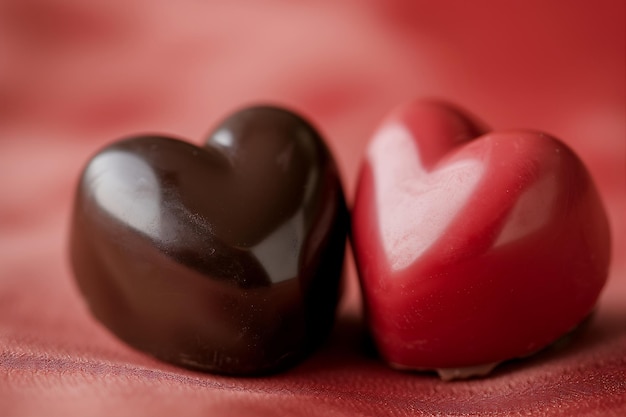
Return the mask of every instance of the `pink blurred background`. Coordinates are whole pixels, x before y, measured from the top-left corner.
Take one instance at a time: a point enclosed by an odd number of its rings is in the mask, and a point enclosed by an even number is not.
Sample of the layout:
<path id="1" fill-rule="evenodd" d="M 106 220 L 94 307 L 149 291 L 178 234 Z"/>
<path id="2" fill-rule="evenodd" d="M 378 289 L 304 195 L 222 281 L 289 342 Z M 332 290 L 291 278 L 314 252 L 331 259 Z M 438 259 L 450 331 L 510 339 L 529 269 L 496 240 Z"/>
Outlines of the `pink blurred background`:
<path id="1" fill-rule="evenodd" d="M 551 414 L 607 415 L 626 411 L 626 180 L 626 3 L 620 0 L 572 1 L 543 0 L 403 1 L 162 1 L 0 0 L 0 415 L 16 415 L 199 414 L 240 415 L 419 415 L 490 412 L 504 416 L 527 411 Z M 66 238 L 74 185 L 83 164 L 98 148 L 119 137 L 141 132 L 169 133 L 199 143 L 215 123 L 234 110 L 249 103 L 270 102 L 289 106 L 305 115 L 323 132 L 336 155 L 348 194 L 352 194 L 363 150 L 377 125 L 389 109 L 415 97 L 438 97 L 463 106 L 496 129 L 523 127 L 547 131 L 576 149 L 596 179 L 610 216 L 615 243 L 611 275 L 594 321 L 568 349 L 504 367 L 491 378 L 445 385 L 428 374 L 402 374 L 387 369 L 363 348 L 359 293 L 351 259 L 348 263 L 348 286 L 336 332 L 324 348 L 299 367 L 271 378 L 237 380 L 185 371 L 151 360 L 117 341 L 90 317 L 75 287 L 67 264 Z"/>

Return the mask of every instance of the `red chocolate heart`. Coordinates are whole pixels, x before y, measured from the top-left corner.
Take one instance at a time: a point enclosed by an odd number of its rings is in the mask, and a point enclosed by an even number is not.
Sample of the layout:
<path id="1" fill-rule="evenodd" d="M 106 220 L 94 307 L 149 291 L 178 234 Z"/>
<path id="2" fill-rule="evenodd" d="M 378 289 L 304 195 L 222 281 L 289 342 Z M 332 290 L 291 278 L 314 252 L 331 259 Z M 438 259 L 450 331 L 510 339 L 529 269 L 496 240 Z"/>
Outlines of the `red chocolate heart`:
<path id="1" fill-rule="evenodd" d="M 439 103 L 415 102 L 396 110 L 382 125 L 371 142 L 359 181 L 353 213 L 353 242 L 371 331 L 380 354 L 392 366 L 411 369 L 438 369 L 443 378 L 484 373 L 501 361 L 530 354 L 546 346 L 578 325 L 593 309 L 608 274 L 610 239 L 606 214 L 591 178 L 579 158 L 563 143 L 543 133 L 528 131 L 485 132 L 484 128 L 457 109 Z"/>

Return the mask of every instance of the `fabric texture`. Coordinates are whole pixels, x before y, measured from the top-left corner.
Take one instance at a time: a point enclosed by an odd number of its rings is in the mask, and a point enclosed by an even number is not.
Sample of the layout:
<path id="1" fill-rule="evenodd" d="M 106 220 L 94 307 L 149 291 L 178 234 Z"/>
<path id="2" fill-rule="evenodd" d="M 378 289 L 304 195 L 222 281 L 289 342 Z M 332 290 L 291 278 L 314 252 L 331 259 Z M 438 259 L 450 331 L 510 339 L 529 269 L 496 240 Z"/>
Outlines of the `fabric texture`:
<path id="1" fill-rule="evenodd" d="M 278 0 L 205 2 L 132 0 L 120 2 L 65 0 L 4 0 L 0 2 L 0 416 L 211 415 L 232 416 L 521 415 L 626 416 L 626 168 L 625 5 L 623 1 L 566 2 L 548 1 L 326 1 L 290 2 Z M 319 128 L 335 153 L 350 200 L 366 144 L 387 111 L 414 97 L 436 97 L 461 105 L 496 129 L 523 127 L 546 131 L 562 139 L 579 154 L 594 176 L 609 213 L 613 237 L 613 255 L 609 280 L 593 317 L 566 343 L 553 346 L 530 358 L 503 364 L 488 378 L 444 383 L 431 373 L 405 373 L 391 370 L 378 359 L 367 338 L 355 269 L 350 253 L 346 262 L 346 287 L 334 332 L 327 342 L 307 360 L 282 374 L 260 378 L 231 378 L 189 371 L 165 364 L 132 349 L 114 337 L 90 315 L 74 281 L 68 264 L 67 238 L 74 188 L 83 164 L 102 146 L 124 136 L 144 132 L 170 134 L 198 144 L 216 123 L 238 107 L 259 102 L 285 105 L 303 114 Z"/>

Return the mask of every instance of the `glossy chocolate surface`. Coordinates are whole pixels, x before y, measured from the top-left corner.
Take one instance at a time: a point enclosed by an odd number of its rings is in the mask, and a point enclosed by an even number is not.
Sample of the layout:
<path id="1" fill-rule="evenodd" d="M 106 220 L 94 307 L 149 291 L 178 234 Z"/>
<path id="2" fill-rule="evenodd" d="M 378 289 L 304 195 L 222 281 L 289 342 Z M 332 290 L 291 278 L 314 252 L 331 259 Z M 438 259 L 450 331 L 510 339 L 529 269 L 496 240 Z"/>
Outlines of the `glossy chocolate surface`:
<path id="1" fill-rule="evenodd" d="M 239 112 L 222 123 L 201 147 L 167 137 L 143 136 L 120 141 L 105 148 L 89 161 L 78 184 L 71 230 L 71 259 L 77 281 L 95 316 L 124 341 L 162 359 L 188 367 L 219 373 L 247 375 L 276 371 L 301 359 L 323 340 L 332 324 L 338 298 L 348 221 L 344 197 L 334 161 L 319 135 L 307 122 L 289 112 L 273 107 L 254 107 Z"/>

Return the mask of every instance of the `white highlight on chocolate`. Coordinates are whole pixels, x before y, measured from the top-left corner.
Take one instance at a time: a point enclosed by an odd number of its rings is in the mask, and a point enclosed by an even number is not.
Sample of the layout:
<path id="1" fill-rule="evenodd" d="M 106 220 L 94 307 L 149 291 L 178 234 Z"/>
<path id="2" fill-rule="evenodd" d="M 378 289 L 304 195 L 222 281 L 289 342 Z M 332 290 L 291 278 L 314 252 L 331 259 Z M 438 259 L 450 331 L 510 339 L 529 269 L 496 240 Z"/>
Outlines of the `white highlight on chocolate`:
<path id="1" fill-rule="evenodd" d="M 222 129 L 217 132 L 213 135 L 213 142 L 218 144 L 223 147 L 227 148 L 231 147 L 234 142 L 234 138 L 231 131 L 226 129 Z"/>
<path id="2" fill-rule="evenodd" d="M 555 176 L 550 176 L 542 179 L 525 191 L 517 201 L 508 218 L 494 245 L 496 247 L 521 239 L 539 230 L 546 225 L 552 216 L 552 210 L 555 204 L 557 184 L 557 180 Z"/>
<path id="3" fill-rule="evenodd" d="M 297 276 L 300 259 L 300 248 L 305 235 L 304 212 L 300 209 L 295 215 L 280 226 L 271 234 L 255 246 L 251 248 L 251 251 L 266 270 L 274 283 L 281 282 L 293 278 Z"/>
<path id="4" fill-rule="evenodd" d="M 151 238 L 162 238 L 164 233 L 161 223 L 161 211 L 160 206 L 161 196 L 157 178 L 152 168 L 142 159 L 130 153 L 119 151 L 113 151 L 98 156 L 91 162 L 85 175 L 85 180 L 91 182 L 91 188 L 98 205 L 119 221 L 126 225 L 148 234 Z"/>
<path id="5" fill-rule="evenodd" d="M 377 133 L 368 150 L 368 160 L 373 171 L 376 201 L 380 233 L 389 264 L 394 271 L 405 269 L 431 247 L 446 230 L 453 219 L 465 205 L 478 183 L 484 171 L 484 166 L 479 160 L 467 159 L 454 162 L 432 172 L 428 172 L 423 169 L 419 156 L 419 151 L 409 131 L 399 125 L 391 125 L 384 128 Z"/>

